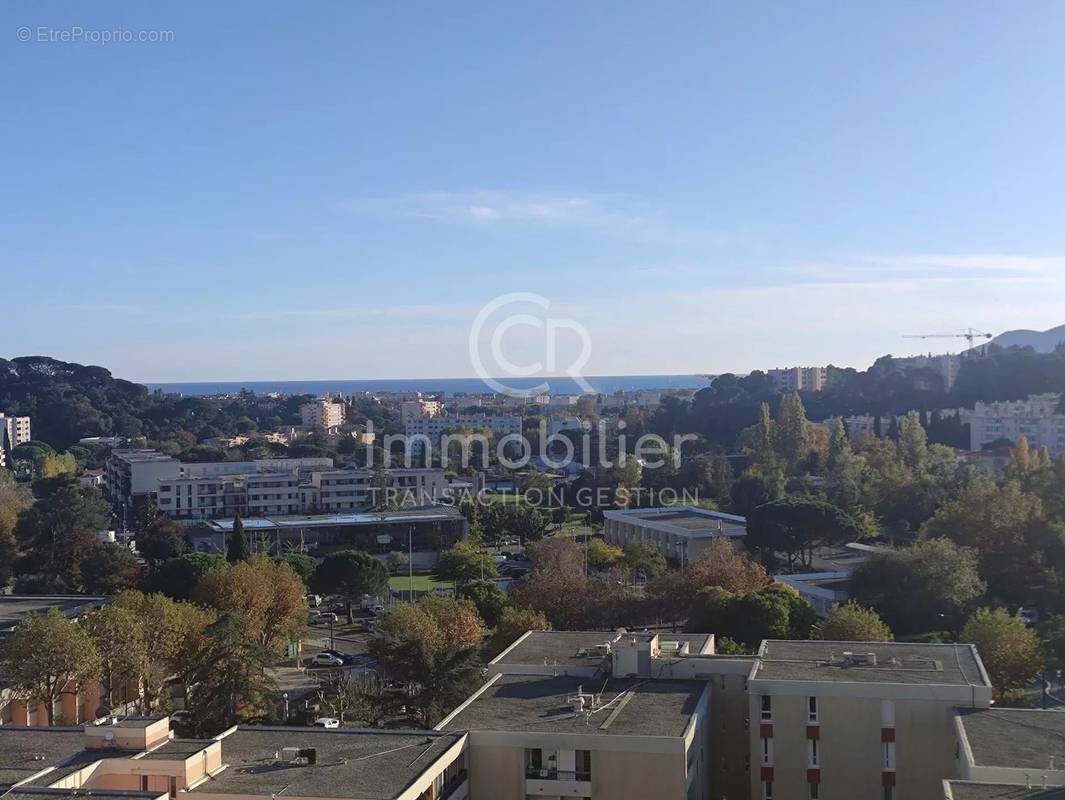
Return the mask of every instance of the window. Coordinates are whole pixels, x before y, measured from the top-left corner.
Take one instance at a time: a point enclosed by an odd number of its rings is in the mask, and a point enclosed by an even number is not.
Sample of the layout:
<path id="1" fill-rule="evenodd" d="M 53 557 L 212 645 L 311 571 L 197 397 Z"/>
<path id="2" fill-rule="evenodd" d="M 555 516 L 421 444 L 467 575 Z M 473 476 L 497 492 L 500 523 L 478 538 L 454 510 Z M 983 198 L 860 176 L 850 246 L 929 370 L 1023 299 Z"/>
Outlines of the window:
<path id="1" fill-rule="evenodd" d="M 895 770 L 895 742 L 883 742 L 884 752 L 884 756 L 883 769 L 888 770 Z"/>
<path id="2" fill-rule="evenodd" d="M 808 697 L 808 721 L 812 723 L 817 723 L 819 720 L 818 705 L 818 697 Z"/>
<path id="3" fill-rule="evenodd" d="M 772 719 L 772 703 L 771 696 L 763 695 L 761 698 L 761 719 L 767 721 Z"/>
<path id="4" fill-rule="evenodd" d="M 819 744 L 817 739 L 808 739 L 807 742 L 808 766 L 811 768 L 815 768 L 819 766 Z"/>
<path id="5" fill-rule="evenodd" d="M 894 787 L 890 786 L 884 786 L 883 789 L 883 795 L 882 793 L 883 800 L 894 800 Z"/>
<path id="6" fill-rule="evenodd" d="M 772 766 L 773 762 L 773 738 L 762 738 L 762 766 Z"/>
<path id="7" fill-rule="evenodd" d="M 773 800 L 773 783 L 768 781 L 762 781 L 762 800 Z"/>
<path id="8" fill-rule="evenodd" d="M 819 783 L 808 783 L 809 789 L 809 800 L 819 800 Z"/>
<path id="9" fill-rule="evenodd" d="M 587 750 L 575 750 L 575 766 L 576 780 L 581 781 L 591 781 L 591 751 Z"/>

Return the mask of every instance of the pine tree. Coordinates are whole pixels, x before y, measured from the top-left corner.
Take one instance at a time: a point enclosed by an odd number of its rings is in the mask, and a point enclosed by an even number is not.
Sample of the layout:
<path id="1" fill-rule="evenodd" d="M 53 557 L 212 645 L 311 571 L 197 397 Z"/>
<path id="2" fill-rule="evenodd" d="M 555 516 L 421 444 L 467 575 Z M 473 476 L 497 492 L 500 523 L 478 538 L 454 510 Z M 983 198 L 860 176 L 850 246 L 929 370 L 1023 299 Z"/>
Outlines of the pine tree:
<path id="1" fill-rule="evenodd" d="M 234 563 L 247 560 L 250 555 L 248 543 L 243 524 L 238 514 L 234 519 L 227 550 L 227 562 Z"/>
<path id="2" fill-rule="evenodd" d="M 770 466 L 776 461 L 773 443 L 773 436 L 774 432 L 768 403 L 763 402 L 760 407 L 759 419 L 756 426 L 753 447 L 753 459 L 756 464 L 764 466 Z"/>

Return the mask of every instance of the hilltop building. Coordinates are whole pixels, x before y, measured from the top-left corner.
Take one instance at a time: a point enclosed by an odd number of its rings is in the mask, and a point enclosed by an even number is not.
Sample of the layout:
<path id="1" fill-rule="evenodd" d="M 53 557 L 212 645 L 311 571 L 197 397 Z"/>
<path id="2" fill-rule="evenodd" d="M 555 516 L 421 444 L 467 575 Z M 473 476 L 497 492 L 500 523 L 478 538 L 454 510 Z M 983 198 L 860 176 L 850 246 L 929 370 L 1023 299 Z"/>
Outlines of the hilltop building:
<path id="1" fill-rule="evenodd" d="M 794 367 L 790 368 L 769 369 L 766 373 L 776 388 L 786 392 L 796 392 L 800 391 L 815 392 L 822 391 L 828 384 L 829 376 L 828 367 Z"/>

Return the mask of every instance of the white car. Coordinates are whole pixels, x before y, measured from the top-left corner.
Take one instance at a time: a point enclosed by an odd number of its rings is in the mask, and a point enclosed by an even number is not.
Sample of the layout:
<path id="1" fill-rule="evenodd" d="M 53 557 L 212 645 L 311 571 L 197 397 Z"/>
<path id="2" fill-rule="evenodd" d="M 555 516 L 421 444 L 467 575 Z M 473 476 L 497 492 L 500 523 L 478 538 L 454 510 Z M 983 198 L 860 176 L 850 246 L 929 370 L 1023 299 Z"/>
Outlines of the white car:
<path id="1" fill-rule="evenodd" d="M 321 612 L 312 616 L 310 620 L 311 624 L 321 624 L 336 623 L 339 619 L 336 613 L 329 612 Z"/>
<path id="2" fill-rule="evenodd" d="M 316 719 L 313 724 L 314 727 L 334 729 L 340 727 L 340 722 L 337 718 L 322 717 Z"/>
<path id="3" fill-rule="evenodd" d="M 322 667 L 342 667 L 344 663 L 343 659 L 335 655 L 324 652 L 320 652 L 313 657 L 310 662 L 311 666 Z"/>

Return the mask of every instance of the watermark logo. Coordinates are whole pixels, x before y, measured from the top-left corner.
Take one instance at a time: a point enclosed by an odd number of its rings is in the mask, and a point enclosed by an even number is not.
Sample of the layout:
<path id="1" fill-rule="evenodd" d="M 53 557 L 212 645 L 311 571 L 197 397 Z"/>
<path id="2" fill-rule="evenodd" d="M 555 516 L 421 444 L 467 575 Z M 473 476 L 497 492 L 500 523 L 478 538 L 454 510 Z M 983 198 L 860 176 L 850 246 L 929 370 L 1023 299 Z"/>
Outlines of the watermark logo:
<path id="1" fill-rule="evenodd" d="M 527 379 L 557 375 L 560 370 L 585 393 L 596 392 L 581 373 L 591 356 L 591 337 L 586 327 L 572 318 L 547 316 L 551 302 L 541 295 L 528 292 L 514 292 L 497 297 L 482 307 L 474 320 L 469 333 L 469 357 L 477 376 L 495 392 L 514 397 L 531 397 L 550 391 L 550 383 L 548 379 L 531 386 L 518 385 Z"/>
<path id="2" fill-rule="evenodd" d="M 16 29 L 16 39 L 21 42 L 72 44 L 98 44 L 102 45 L 115 44 L 148 43 L 152 44 L 173 42 L 175 37 L 174 30 L 146 29 L 134 30 L 123 28 L 99 29 L 74 25 L 66 27 L 38 26 L 21 26 Z"/>

